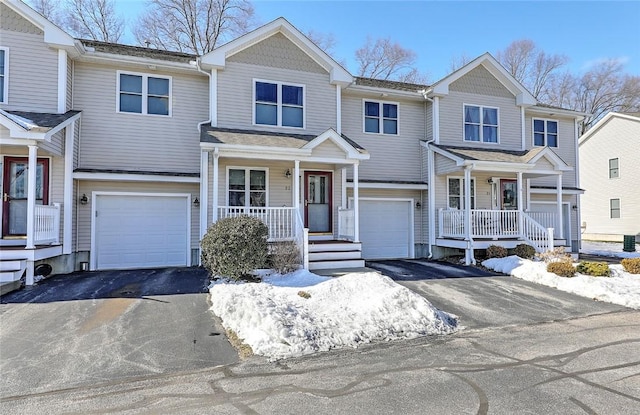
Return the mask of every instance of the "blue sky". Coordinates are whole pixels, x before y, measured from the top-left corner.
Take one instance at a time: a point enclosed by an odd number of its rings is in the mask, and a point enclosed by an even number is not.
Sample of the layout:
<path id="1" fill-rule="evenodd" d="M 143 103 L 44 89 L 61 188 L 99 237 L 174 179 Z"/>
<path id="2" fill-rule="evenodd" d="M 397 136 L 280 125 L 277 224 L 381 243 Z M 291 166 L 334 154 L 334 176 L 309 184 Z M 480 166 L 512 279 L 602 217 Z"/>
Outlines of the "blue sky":
<path id="1" fill-rule="evenodd" d="M 546 52 L 567 55 L 570 59 L 569 69 L 576 74 L 588 69 L 593 63 L 606 58 L 615 58 L 624 61 L 627 74 L 640 75 L 640 1 L 402 1 L 282 1 L 258 0 L 253 2 L 258 23 L 267 23 L 281 15 L 304 32 L 310 30 L 333 34 L 336 40 L 334 57 L 345 62 L 352 73 L 358 71 L 353 52 L 365 43 L 367 38 L 389 37 L 403 46 L 416 52 L 418 59 L 417 64 L 420 70 L 427 73 L 431 82 L 449 73 L 451 58 L 463 55 L 473 58 L 487 51 L 493 53 L 504 48 L 515 40 L 527 38 L 532 40 Z M 131 19 L 144 9 L 144 0 L 116 0 L 121 12 Z M 125 43 L 133 42 L 132 38 L 126 38 Z"/>

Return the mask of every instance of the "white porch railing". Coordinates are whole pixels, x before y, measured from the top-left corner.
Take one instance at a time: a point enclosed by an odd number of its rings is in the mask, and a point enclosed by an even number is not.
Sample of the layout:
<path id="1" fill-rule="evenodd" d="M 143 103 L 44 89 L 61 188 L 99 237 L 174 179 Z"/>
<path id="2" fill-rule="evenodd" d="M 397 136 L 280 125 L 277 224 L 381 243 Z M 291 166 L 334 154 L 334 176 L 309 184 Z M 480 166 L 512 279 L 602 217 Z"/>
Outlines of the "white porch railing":
<path id="1" fill-rule="evenodd" d="M 338 239 L 341 239 L 351 241 L 355 240 L 355 209 L 350 209 L 338 208 Z"/>
<path id="2" fill-rule="evenodd" d="M 221 219 L 230 217 L 249 216 L 258 218 L 267 225 L 269 231 L 268 236 L 268 242 L 286 241 L 289 240 L 294 241 L 300 250 L 301 254 L 301 259 L 304 267 L 308 269 L 308 230 L 304 228 L 302 219 L 299 210 L 293 207 L 244 207 L 220 206 L 218 209 L 218 218 Z"/>
<path id="3" fill-rule="evenodd" d="M 50 205 L 36 205 L 35 208 L 34 235 L 34 245 L 49 244 L 59 244 L 60 218 L 60 204 L 56 204 Z"/>
<path id="4" fill-rule="evenodd" d="M 526 213 L 534 220 L 540 224 L 545 228 L 553 228 L 559 231 L 558 222 L 558 217 L 557 213 L 551 212 L 527 211 Z M 555 232 L 557 236 L 561 236 L 559 232 Z"/>
<path id="5" fill-rule="evenodd" d="M 469 237 L 473 239 L 523 239 L 532 245 L 537 251 L 542 252 L 553 248 L 553 231 L 538 222 L 526 213 L 515 210 L 493 210 L 471 209 L 471 229 L 468 236 L 465 227 L 465 211 L 456 209 L 439 209 L 439 238 L 456 238 L 463 239 Z"/>

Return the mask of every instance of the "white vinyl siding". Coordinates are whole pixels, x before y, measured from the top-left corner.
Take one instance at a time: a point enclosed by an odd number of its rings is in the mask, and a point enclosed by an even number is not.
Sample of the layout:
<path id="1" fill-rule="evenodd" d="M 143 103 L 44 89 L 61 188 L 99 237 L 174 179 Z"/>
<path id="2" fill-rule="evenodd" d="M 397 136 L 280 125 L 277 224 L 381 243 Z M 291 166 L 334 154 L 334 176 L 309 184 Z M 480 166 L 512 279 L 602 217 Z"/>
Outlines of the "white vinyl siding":
<path id="1" fill-rule="evenodd" d="M 174 73 L 172 77 L 172 117 L 160 116 L 142 116 L 138 114 L 118 113 L 113 110 L 117 96 L 117 68 L 80 62 L 75 62 L 74 107 L 82 109 L 82 135 L 79 155 L 78 168 L 106 169 L 136 171 L 198 173 L 200 152 L 199 145 L 200 138 L 195 126 L 208 117 L 208 78 L 195 72 L 191 75 Z"/>

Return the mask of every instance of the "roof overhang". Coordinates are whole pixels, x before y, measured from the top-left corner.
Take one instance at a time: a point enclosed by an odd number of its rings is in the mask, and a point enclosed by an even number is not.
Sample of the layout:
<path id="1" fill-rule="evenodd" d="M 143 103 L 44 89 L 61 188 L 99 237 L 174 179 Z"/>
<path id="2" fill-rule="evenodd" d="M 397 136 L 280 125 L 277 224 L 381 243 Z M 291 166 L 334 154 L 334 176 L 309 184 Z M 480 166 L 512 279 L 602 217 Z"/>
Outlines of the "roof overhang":
<path id="1" fill-rule="evenodd" d="M 226 65 L 226 59 L 264 40 L 277 33 L 281 33 L 308 55 L 312 59 L 329 73 L 331 83 L 346 86 L 351 84 L 354 80 L 353 76 L 337 62 L 305 36 L 285 19 L 281 17 L 265 25 L 236 39 L 229 42 L 202 56 L 200 60 L 202 67 L 213 69 L 224 69 Z"/>
<path id="2" fill-rule="evenodd" d="M 566 116 L 571 118 L 575 118 L 577 121 L 581 121 L 586 117 L 592 115 L 587 113 L 567 109 L 551 107 L 543 106 L 531 106 L 525 110 L 530 113 L 534 113 L 547 116 Z"/>
<path id="3" fill-rule="evenodd" d="M 361 93 L 368 96 L 374 95 L 383 99 L 393 98 L 397 97 L 397 98 L 414 100 L 419 101 L 424 101 L 425 99 L 424 94 L 419 91 L 412 92 L 412 91 L 395 90 L 393 89 L 376 87 L 359 85 L 354 85 L 349 86 L 345 91 L 351 91 L 355 93 Z"/>
<path id="4" fill-rule="evenodd" d="M 200 74 L 196 66 L 194 60 L 193 64 L 146 57 L 130 56 L 122 54 L 114 54 L 96 51 L 92 48 L 88 47 L 78 60 L 82 62 L 90 62 L 111 63 L 120 66 L 124 65 L 139 66 L 145 66 L 149 70 L 165 69 L 173 71 L 179 71 Z"/>
<path id="5" fill-rule="evenodd" d="M 0 109 L 0 124 L 9 130 L 11 139 L 22 139 L 42 141 L 51 141 L 52 136 L 77 120 L 82 116 L 80 112 L 70 117 L 53 127 L 44 127 L 33 124 L 23 123 L 19 121 L 19 118 L 5 111 Z"/>
<path id="6" fill-rule="evenodd" d="M 634 122 L 640 122 L 640 117 L 624 114 L 613 112 L 609 112 L 595 124 L 584 134 L 580 137 L 579 141 L 579 145 L 581 145 L 591 138 L 591 137 L 605 125 L 613 118 L 618 118 Z"/>

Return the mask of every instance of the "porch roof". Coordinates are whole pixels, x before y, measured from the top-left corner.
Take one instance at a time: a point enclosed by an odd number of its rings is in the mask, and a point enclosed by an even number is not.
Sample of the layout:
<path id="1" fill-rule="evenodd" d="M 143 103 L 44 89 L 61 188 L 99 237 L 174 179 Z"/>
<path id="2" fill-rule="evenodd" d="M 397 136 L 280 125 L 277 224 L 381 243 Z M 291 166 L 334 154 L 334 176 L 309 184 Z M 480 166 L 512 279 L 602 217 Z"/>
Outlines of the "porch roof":
<path id="1" fill-rule="evenodd" d="M 12 138 L 17 138 L 40 139 L 49 140 L 51 136 L 72 122 L 82 111 L 71 110 L 64 113 L 53 113 L 20 111 L 10 111 L 0 110 L 0 124 L 10 130 Z"/>
<path id="2" fill-rule="evenodd" d="M 527 163 L 546 147 L 537 147 L 531 150 L 517 151 L 497 149 L 481 149 L 469 147 L 463 147 L 430 144 L 464 160 L 484 161 L 493 162 L 522 163 Z"/>
<path id="3" fill-rule="evenodd" d="M 283 133 L 253 130 L 231 129 L 207 126 L 203 126 L 201 130 L 200 141 L 204 143 L 246 146 L 275 147 L 295 149 L 301 149 L 319 136 L 315 135 L 305 134 Z M 363 147 L 343 134 L 339 134 L 342 139 L 357 151 L 362 152 L 366 150 Z"/>

